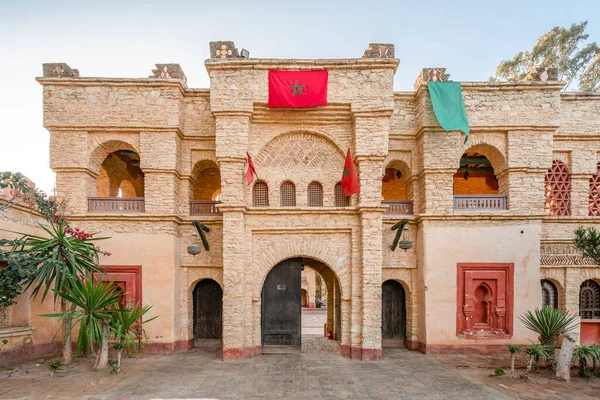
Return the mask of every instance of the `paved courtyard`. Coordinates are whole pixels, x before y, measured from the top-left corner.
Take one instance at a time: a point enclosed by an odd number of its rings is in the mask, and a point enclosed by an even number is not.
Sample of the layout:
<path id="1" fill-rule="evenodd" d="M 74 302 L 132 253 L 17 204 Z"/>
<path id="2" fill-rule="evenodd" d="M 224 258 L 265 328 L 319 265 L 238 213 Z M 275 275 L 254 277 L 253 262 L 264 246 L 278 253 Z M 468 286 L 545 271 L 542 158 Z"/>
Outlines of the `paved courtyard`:
<path id="1" fill-rule="evenodd" d="M 270 355 L 240 362 L 222 363 L 219 349 L 197 349 L 172 355 L 126 359 L 123 366 L 124 372 L 117 376 L 110 376 L 108 371 L 94 372 L 89 370 L 93 360 L 80 358 L 74 365 L 67 367 L 58 378 L 51 378 L 43 363 L 31 362 L 0 369 L 0 399 L 53 399 L 66 398 L 99 399 L 203 398 L 222 399 L 503 399 L 509 398 L 485 385 L 472 382 L 450 369 L 434 358 L 402 349 L 385 349 L 383 361 L 375 362 L 353 361 L 338 355 L 336 343 L 323 339 L 322 335 L 303 335 L 303 353 L 299 355 Z"/>

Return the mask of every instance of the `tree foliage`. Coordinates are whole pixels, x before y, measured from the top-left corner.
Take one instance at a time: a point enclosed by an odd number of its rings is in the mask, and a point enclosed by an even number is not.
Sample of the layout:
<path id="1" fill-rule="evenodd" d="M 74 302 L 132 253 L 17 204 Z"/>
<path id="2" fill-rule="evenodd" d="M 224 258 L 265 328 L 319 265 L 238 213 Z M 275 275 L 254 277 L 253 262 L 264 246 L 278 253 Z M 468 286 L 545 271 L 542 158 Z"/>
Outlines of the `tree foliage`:
<path id="1" fill-rule="evenodd" d="M 583 256 L 593 259 L 596 264 L 600 265 L 600 233 L 593 227 L 585 228 L 581 226 L 575 230 L 575 244 L 578 249 L 582 252 Z"/>
<path id="2" fill-rule="evenodd" d="M 531 69 L 535 67 L 558 67 L 558 78 L 566 82 L 564 90 L 570 87 L 574 82 L 578 82 L 580 91 L 596 92 L 600 90 L 600 48 L 596 42 L 587 42 L 589 36 L 586 32 L 587 22 L 574 23 L 569 28 L 556 26 L 540 37 L 532 49 L 519 52 L 511 60 L 504 60 L 497 66 L 496 77 L 507 81 L 523 81 Z"/>

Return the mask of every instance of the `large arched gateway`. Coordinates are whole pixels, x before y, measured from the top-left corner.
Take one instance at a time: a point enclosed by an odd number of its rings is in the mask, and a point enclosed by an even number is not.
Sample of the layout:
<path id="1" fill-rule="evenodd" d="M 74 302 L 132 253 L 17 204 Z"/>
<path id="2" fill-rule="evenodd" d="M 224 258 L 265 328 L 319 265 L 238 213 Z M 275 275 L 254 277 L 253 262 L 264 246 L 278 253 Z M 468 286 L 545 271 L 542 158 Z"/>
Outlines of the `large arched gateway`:
<path id="1" fill-rule="evenodd" d="M 296 353 L 301 351 L 302 345 L 302 315 L 301 307 L 302 303 L 301 272 L 305 266 L 309 266 L 317 271 L 322 276 L 327 288 L 327 319 L 326 330 L 328 338 L 341 342 L 341 297 L 339 284 L 335 275 L 328 266 L 317 260 L 306 258 L 290 258 L 279 263 L 271 269 L 264 282 L 261 295 L 261 342 L 263 354 L 274 353 Z"/>

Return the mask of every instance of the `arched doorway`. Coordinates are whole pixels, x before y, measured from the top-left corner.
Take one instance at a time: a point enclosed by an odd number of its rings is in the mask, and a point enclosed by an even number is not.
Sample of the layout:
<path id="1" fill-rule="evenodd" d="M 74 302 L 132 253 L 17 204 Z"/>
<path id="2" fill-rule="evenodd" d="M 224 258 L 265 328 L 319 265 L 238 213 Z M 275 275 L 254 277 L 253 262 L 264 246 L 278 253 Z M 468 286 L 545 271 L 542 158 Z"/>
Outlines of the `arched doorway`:
<path id="1" fill-rule="evenodd" d="M 223 293 L 219 284 L 215 281 L 211 279 L 204 279 L 197 283 L 193 292 L 194 326 L 194 345 L 200 347 L 210 345 L 220 345 L 222 337 L 222 301 Z"/>
<path id="2" fill-rule="evenodd" d="M 323 324 L 330 338 L 341 343 L 342 338 L 341 309 L 341 293 L 338 279 L 333 270 L 320 261 L 310 258 L 291 258 L 278 263 L 267 275 L 263 284 L 261 296 L 261 341 L 263 354 L 286 353 L 298 353 L 302 349 L 303 340 L 307 340 L 306 345 L 307 349 L 315 348 L 315 340 L 323 344 L 326 340 L 323 334 Z M 321 277 L 327 289 L 326 309 L 312 310 L 307 308 L 302 311 L 303 297 L 301 270 L 308 267 L 314 269 Z M 304 333 L 302 328 L 302 312 L 308 313 L 304 317 L 320 321 L 320 329 L 307 329 Z M 308 291 L 305 295 L 306 304 L 309 305 Z M 315 316 L 324 312 L 326 315 Z"/>
<path id="3" fill-rule="evenodd" d="M 392 280 L 387 280 L 382 285 L 382 345 L 385 347 L 403 347 L 406 336 L 406 301 L 405 290 L 399 282 Z"/>
<path id="4" fill-rule="evenodd" d="M 306 289 L 302 289 L 301 292 L 301 307 L 305 307 L 304 308 L 308 307 L 308 293 Z"/>

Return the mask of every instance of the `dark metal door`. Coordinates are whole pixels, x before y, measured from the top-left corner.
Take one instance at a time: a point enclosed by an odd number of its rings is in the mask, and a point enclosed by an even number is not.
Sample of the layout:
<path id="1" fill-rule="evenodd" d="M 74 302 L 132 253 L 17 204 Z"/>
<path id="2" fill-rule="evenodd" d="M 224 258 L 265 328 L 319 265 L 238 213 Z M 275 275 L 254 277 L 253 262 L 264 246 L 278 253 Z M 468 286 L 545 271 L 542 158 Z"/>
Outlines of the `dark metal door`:
<path id="1" fill-rule="evenodd" d="M 406 318 L 405 295 L 404 289 L 400 283 L 392 280 L 388 280 L 382 284 L 382 339 L 404 339 L 406 335 Z"/>
<path id="2" fill-rule="evenodd" d="M 261 299 L 262 303 L 261 316 L 262 340 L 263 350 L 269 346 L 285 347 L 299 350 L 301 342 L 301 259 L 289 259 L 278 264 L 270 271 L 266 278 L 263 286 Z"/>
<path id="3" fill-rule="evenodd" d="M 194 303 L 194 338 L 196 342 L 200 340 L 211 339 L 222 339 L 222 290 L 219 284 L 213 280 L 209 279 L 205 279 L 197 283 L 193 293 Z"/>

